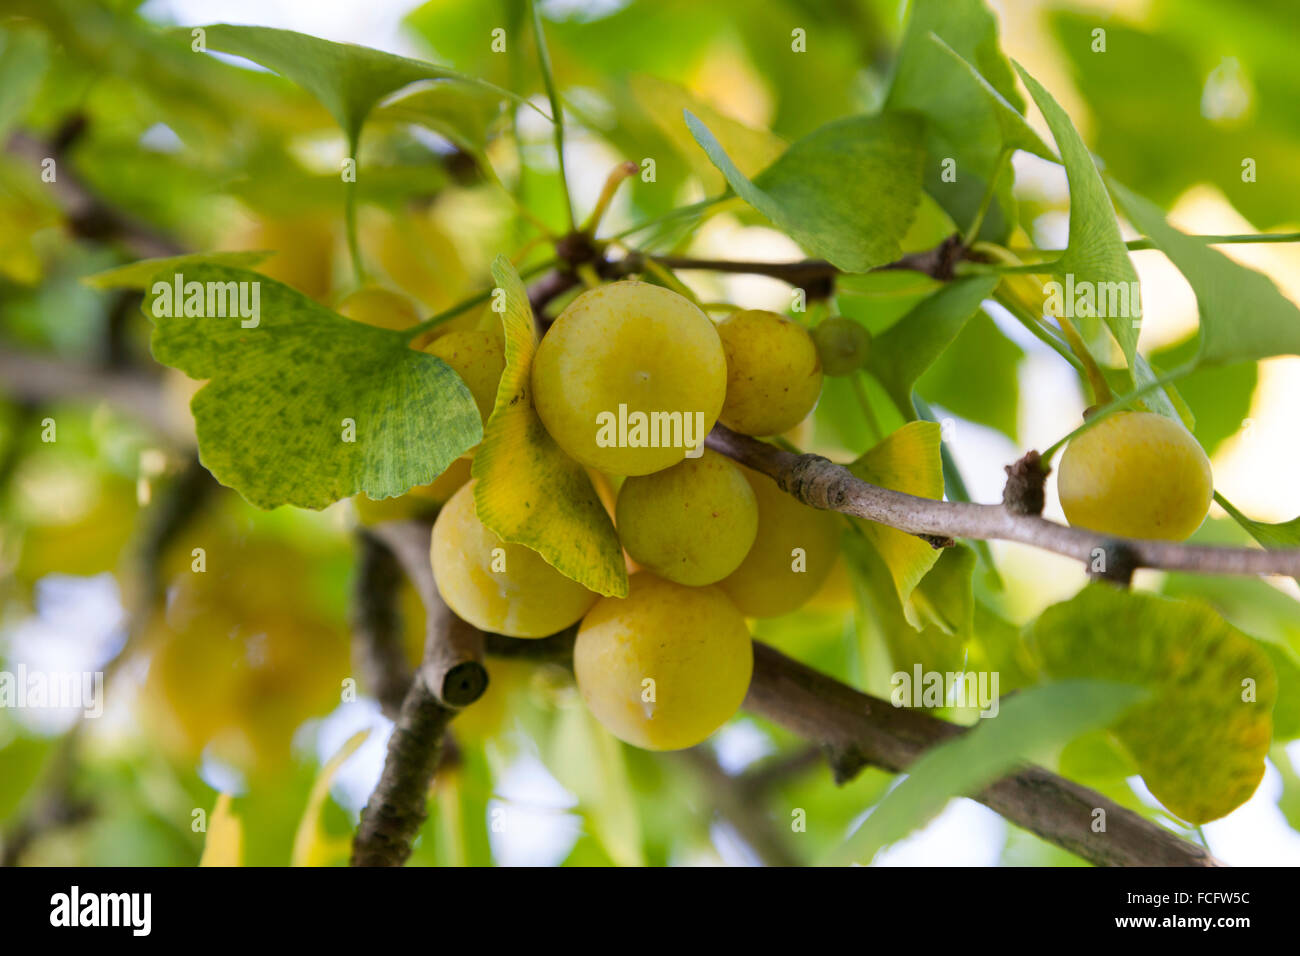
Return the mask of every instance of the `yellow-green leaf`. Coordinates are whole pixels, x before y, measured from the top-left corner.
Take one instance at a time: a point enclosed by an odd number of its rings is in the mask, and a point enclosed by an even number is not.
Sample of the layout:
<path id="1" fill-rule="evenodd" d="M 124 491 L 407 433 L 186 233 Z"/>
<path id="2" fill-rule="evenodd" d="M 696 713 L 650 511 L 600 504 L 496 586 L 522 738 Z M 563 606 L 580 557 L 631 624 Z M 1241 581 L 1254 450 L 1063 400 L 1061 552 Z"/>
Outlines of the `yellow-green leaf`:
<path id="1" fill-rule="evenodd" d="M 242 865 L 243 853 L 243 830 L 242 823 L 232 810 L 232 794 L 220 793 L 208 820 L 207 836 L 199 863 L 200 867 L 238 867 Z"/>
<path id="2" fill-rule="evenodd" d="M 531 548 L 559 571 L 599 594 L 623 597 L 628 593 L 627 575 L 619 539 L 585 469 L 561 450 L 546 430 L 532 405 L 530 375 L 537 344 L 532 311 L 524 284 L 508 259 L 499 255 L 492 269 L 498 288 L 504 293 L 504 324 L 506 362 L 493 411 L 485 427 L 483 441 L 474 459 L 475 501 L 479 519 L 504 540 Z"/>
<path id="3" fill-rule="evenodd" d="M 291 866 L 328 866 L 347 852 L 351 840 L 345 836 L 331 837 L 322 830 L 321 819 L 333 780 L 341 766 L 361 745 L 369 736 L 371 730 L 365 729 L 355 734 L 345 742 L 338 752 L 322 767 L 315 780 L 309 795 L 308 802 L 295 834 L 291 858 Z"/>
<path id="4" fill-rule="evenodd" d="M 1055 680 L 1091 678 L 1141 684 L 1151 691 L 1151 699 L 1135 708 L 1110 727 L 1135 760 L 1149 789 L 1169 810 L 1192 823 L 1201 823 L 1224 816 L 1250 798 L 1264 775 L 1264 762 L 1272 736 L 1272 713 L 1278 691 L 1273 665 L 1255 641 L 1226 622 L 1206 604 L 1117 589 L 1107 584 L 1090 584 L 1071 600 L 1049 607 L 1031 627 L 1028 640 L 1044 675 Z"/>
<path id="5" fill-rule="evenodd" d="M 777 160 L 788 147 L 783 140 L 770 132 L 753 128 L 714 109 L 678 83 L 648 75 L 639 75 L 631 78 L 630 85 L 634 99 L 690 164 L 693 172 L 706 184 L 706 192 L 711 195 L 720 192 L 726 185 L 724 177 L 700 152 L 684 120 L 684 111 L 688 111 L 701 119 L 744 175 L 753 178 Z"/>
<path id="6" fill-rule="evenodd" d="M 158 258 L 144 259 L 87 276 L 82 279 L 85 284 L 100 289 L 131 289 L 144 290 L 150 287 L 155 276 L 161 274 L 169 275 L 202 265 L 220 265 L 252 269 L 274 253 L 270 251 L 227 251 Z"/>
<path id="7" fill-rule="evenodd" d="M 943 499 L 944 489 L 940 450 L 941 432 L 939 425 L 931 422 L 911 422 L 891 434 L 849 466 L 849 470 L 857 477 L 874 485 L 926 498 Z M 894 582 L 898 597 L 914 627 L 921 627 L 915 611 L 908 606 L 914 589 L 939 558 L 939 552 L 919 537 L 868 520 L 853 518 L 855 522 L 883 559 Z"/>

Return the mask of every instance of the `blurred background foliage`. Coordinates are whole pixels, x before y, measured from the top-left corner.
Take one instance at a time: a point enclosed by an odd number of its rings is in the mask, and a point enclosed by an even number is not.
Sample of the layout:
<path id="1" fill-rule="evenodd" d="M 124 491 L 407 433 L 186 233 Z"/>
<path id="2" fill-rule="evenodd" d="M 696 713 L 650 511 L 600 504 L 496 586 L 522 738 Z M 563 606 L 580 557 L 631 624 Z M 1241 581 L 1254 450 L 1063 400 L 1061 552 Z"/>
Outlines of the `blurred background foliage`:
<path id="1" fill-rule="evenodd" d="M 42 719 L 0 709 L 0 831 L 24 863 L 193 865 L 204 848 L 194 812 L 233 792 L 247 864 L 289 863 L 320 768 L 359 729 L 372 734 L 338 772 L 317 819 L 307 818 L 313 862 L 345 863 L 348 835 L 381 764 L 386 721 L 368 698 L 339 704 L 340 689 L 356 672 L 348 652 L 355 509 L 256 511 L 231 491 L 193 481 L 188 402 L 197 384 L 152 362 L 136 294 L 85 285 L 83 276 L 167 250 L 270 250 L 260 270 L 331 306 L 354 288 L 342 222 L 344 137 L 317 101 L 279 76 L 192 52 L 158 25 L 222 20 L 221 6 L 76 0 L 6 0 L 0 6 L 0 140 L 11 138 L 0 164 L 0 345 L 94 373 L 39 401 L 17 393 L 0 402 L 0 667 L 55 660 L 93 668 L 113 662 L 107 713 L 70 738 L 71 714 Z M 743 714 L 699 754 L 654 755 L 618 745 L 589 718 L 563 670 L 492 660 L 490 692 L 454 723 L 455 753 L 439 778 L 413 864 L 815 862 L 833 849 L 893 780 L 872 769 L 839 788 L 804 742 Z M 718 192 L 723 182 L 678 121 L 683 107 L 721 119 L 756 154 L 769 156 L 832 119 L 879 108 L 886 95 L 904 18 L 897 0 L 571 0 L 543 4 L 553 65 L 571 123 L 569 171 L 578 209 L 588 209 L 617 161 L 654 157 L 658 185 L 620 192 L 607 227 L 615 232 Z M 1054 89 L 1110 172 L 1204 233 L 1297 226 L 1300 85 L 1293 0 L 1150 0 L 1130 3 L 1008 2 L 997 3 L 1004 48 Z M 521 205 L 557 232 L 567 227 L 548 123 L 476 92 L 425 87 L 385 102 L 365 127 L 358 192 L 361 249 L 375 279 L 435 313 L 490 285 L 490 260 L 537 235 Z M 861 613 L 843 567 L 804 611 L 757 623 L 754 636 L 872 693 L 889 695 L 888 674 L 913 665 L 999 669 L 1003 694 L 1030 683 L 1019 627 L 1083 582 L 1065 561 L 1010 546 L 980 552 L 959 626 L 898 633 L 890 621 Z M 1068 432 L 1084 404 L 1075 381 L 1049 352 L 991 311 L 975 318 L 918 383 L 976 500 L 996 500 L 1003 464 Z M 1199 371 L 1178 385 L 1222 486 L 1246 512 L 1277 520 L 1299 509 L 1294 423 L 1300 402 L 1293 359 Z M 434 0 L 420 5 L 367 4 L 335 38 L 372 42 L 366 24 L 392 23 L 392 50 L 452 66 L 542 103 L 544 94 L 522 0 Z M 1166 575 L 1143 582 L 1170 595 L 1197 595 L 1270 648 L 1284 686 L 1300 686 L 1300 591 L 1255 580 Z M 1300 732 L 1293 710 L 1278 712 L 1273 767 L 1256 801 L 1208 829 L 1214 851 L 1230 861 L 1259 859 L 1261 840 L 1296 855 L 1300 784 L 1283 743 Z M 1079 861 L 963 802 L 888 860 L 1063 865 Z M 736 258 L 797 258 L 800 250 L 748 207 L 729 202 L 690 234 L 691 219 L 636 234 L 638 246 Z M 902 423 L 884 393 L 829 379 L 803 445 L 848 460 L 874 443 L 859 407 L 869 401 L 886 433 Z M 1109 736 L 1096 732 L 1043 760 L 1142 814 L 1169 822 Z M 1149 311 L 1142 346 L 1158 369 L 1176 367 L 1194 351 L 1195 305 L 1159 265 L 1139 262 Z M 1060 169 L 1019 156 L 1015 192 L 1022 245 L 1063 246 L 1067 198 Z M 892 272 L 845 279 L 836 306 L 879 335 L 936 286 L 918 273 Z M 110 235 L 94 204 L 72 216 L 33 175 L 23 140 L 135 227 Z M 786 288 L 765 278 L 687 275 L 702 297 L 785 310 Z M 1295 255 L 1272 247 L 1247 259 L 1297 296 Z M 953 225 L 928 199 L 904 248 L 928 249 Z M 149 383 L 158 399 L 147 409 L 86 390 L 124 377 Z M 165 600 L 136 611 L 140 554 L 153 554 Z M 163 500 L 197 511 L 182 533 L 163 534 L 151 518 Z M 417 599 L 404 595 L 410 659 L 418 659 L 423 627 Z M 1200 539 L 1245 544 L 1244 533 L 1215 513 Z M 313 33 L 310 3 L 285 4 L 281 24 Z M 29 841 L 11 827 L 44 811 L 57 821 Z M 806 29 L 812 53 L 790 56 L 791 26 Z M 1242 154 L 1274 173 L 1242 184 Z M 1277 435 L 1290 434 L 1290 459 L 1262 470 L 1260 454 L 1287 454 Z M 1089 46 L 1098 25 L 1108 32 L 1104 69 Z M 791 808 L 818 824 L 791 835 Z M 206 575 L 189 574 L 196 546 L 205 549 Z M 57 421 L 58 442 L 41 442 L 39 423 Z M 506 29 L 507 52 L 491 51 L 493 29 Z"/>

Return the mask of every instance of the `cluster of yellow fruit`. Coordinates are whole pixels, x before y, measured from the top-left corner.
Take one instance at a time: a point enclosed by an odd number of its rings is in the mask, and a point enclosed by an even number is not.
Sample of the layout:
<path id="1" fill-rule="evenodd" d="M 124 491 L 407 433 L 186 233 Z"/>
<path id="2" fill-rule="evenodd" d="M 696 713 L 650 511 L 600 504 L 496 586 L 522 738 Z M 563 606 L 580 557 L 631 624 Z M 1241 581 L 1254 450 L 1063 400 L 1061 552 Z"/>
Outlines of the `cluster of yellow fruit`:
<path id="1" fill-rule="evenodd" d="M 521 638 L 547 637 L 581 620 L 573 661 L 579 690 L 596 717 L 617 737 L 650 750 L 680 749 L 702 742 L 736 712 L 747 691 L 754 661 L 746 618 L 783 614 L 802 606 L 825 581 L 838 554 L 839 519 L 796 502 L 770 479 L 703 448 L 703 438 L 718 420 L 747 435 L 774 435 L 794 427 L 809 414 L 821 393 L 822 369 L 817 347 L 804 327 L 767 311 L 738 311 L 716 324 L 689 300 L 670 289 L 626 280 L 590 290 L 571 302 L 542 339 L 530 373 L 534 406 L 551 437 L 573 459 L 621 482 L 613 516 L 633 572 L 627 598 L 603 598 L 560 573 L 531 549 L 502 541 L 476 515 L 473 480 L 465 483 L 442 505 L 432 535 L 431 562 L 439 590 L 452 611 L 483 630 Z M 482 348 L 469 353 L 447 347 L 443 335 L 425 347 L 458 371 L 478 398 L 478 382 L 491 379 Z M 601 429 L 621 416 L 631 427 Z"/>

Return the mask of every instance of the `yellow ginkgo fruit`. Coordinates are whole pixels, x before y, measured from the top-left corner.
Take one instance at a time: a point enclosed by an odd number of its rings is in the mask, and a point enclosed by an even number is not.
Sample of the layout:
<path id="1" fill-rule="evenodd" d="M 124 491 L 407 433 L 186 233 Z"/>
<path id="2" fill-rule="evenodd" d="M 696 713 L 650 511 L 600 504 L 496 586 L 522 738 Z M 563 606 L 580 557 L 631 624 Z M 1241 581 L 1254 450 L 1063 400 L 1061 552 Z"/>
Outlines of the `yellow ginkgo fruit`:
<path id="1" fill-rule="evenodd" d="M 363 286 L 346 296 L 338 305 L 336 311 L 345 317 L 374 326 L 394 330 L 403 330 L 419 323 L 420 315 L 414 303 L 404 295 L 378 286 Z"/>
<path id="2" fill-rule="evenodd" d="M 602 598 L 583 619 L 574 649 L 574 668 L 579 691 L 592 713 L 608 732 L 631 744 L 650 750 L 674 750 L 693 746 L 705 740 L 735 714 L 746 696 L 753 670 L 753 645 L 742 615 L 717 587 L 689 588 L 643 572 L 631 576 L 628 598 Z"/>
<path id="3" fill-rule="evenodd" d="M 1213 497 L 1213 477 L 1209 461 L 1199 443 L 1181 424 L 1151 412 L 1119 412 L 1109 416 L 1070 441 L 1062 455 L 1058 475 L 1058 496 L 1069 524 L 1119 536 L 1179 541 L 1188 538 L 1204 521 Z"/>
<path id="4" fill-rule="evenodd" d="M 689 447 L 698 447 L 717 419 L 726 389 L 726 362 L 718 332 L 700 309 L 680 294 L 645 282 L 621 281 L 589 290 L 576 298 L 562 313 L 540 342 L 531 371 L 534 405 L 549 434 L 564 451 L 583 464 L 616 475 L 645 475 L 682 462 Z"/>
<path id="5" fill-rule="evenodd" d="M 726 398 L 719 419 L 727 427 L 747 435 L 765 436 L 778 434 L 794 427 L 812 411 L 820 395 L 823 375 L 818 351 L 807 331 L 800 325 L 772 312 L 760 310 L 741 310 L 733 313 L 716 326 L 726 354 L 727 375 Z"/>
<path id="6" fill-rule="evenodd" d="M 457 491 L 442 509 L 435 524 L 431 544 L 431 565 L 440 595 L 454 613 L 479 629 L 512 637 L 537 638 L 551 635 L 580 620 L 598 596 L 551 566 L 538 553 L 522 545 L 503 541 L 478 519 L 474 499 L 474 480 Z"/>

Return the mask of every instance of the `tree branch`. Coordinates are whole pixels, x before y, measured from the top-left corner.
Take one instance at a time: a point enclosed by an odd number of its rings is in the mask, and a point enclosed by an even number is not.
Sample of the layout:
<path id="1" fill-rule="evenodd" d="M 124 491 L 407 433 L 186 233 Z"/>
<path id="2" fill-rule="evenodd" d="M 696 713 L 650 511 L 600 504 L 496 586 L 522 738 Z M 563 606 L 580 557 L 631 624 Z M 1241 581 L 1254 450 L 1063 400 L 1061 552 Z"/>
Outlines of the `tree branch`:
<path id="1" fill-rule="evenodd" d="M 354 663 L 367 689 L 378 701 L 385 716 L 396 722 L 413 678 L 412 670 L 407 660 L 402 638 L 402 618 L 398 605 L 401 584 L 404 578 L 400 564 L 390 549 L 373 534 L 361 528 L 356 534 L 357 564 L 353 588 L 352 617 Z"/>
<path id="2" fill-rule="evenodd" d="M 869 763 L 893 772 L 904 771 L 927 750 L 967 731 L 916 709 L 897 708 L 885 701 L 861 693 L 756 641 L 754 674 L 744 707 L 807 739 L 835 749 L 856 752 Z M 973 797 L 1011 822 L 1095 864 L 1113 866 L 1220 866 L 1209 852 L 1087 788 L 1032 765 L 1005 777 Z M 1105 811 L 1105 832 L 1092 831 L 1097 809 Z"/>
<path id="3" fill-rule="evenodd" d="M 1002 506 L 927 499 L 875 486 L 855 477 L 847 469 L 817 455 L 792 453 L 716 424 L 706 441 L 710 448 L 774 479 L 782 489 L 810 506 L 872 520 L 915 535 L 940 539 L 959 538 L 1014 541 L 1065 555 L 1090 565 L 1100 556 L 1121 555 L 1137 567 L 1219 574 L 1300 575 L 1300 548 L 1282 549 L 1237 548 L 1189 545 L 1174 542 L 1121 538 L 1057 524 L 1037 516 L 1016 514 Z"/>

